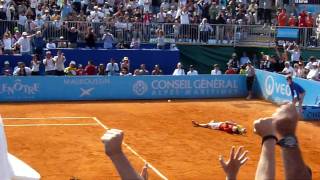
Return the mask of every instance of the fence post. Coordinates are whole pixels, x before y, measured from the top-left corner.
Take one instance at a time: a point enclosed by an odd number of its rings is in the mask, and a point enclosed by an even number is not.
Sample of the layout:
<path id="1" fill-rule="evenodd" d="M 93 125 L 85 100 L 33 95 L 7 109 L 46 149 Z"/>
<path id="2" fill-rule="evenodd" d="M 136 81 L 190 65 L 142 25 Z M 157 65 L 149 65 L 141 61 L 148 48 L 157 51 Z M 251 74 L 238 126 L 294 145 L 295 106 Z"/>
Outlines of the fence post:
<path id="1" fill-rule="evenodd" d="M 236 42 L 237 38 L 236 37 L 237 30 L 237 26 L 235 23 L 234 27 L 234 31 L 233 42 L 233 47 L 236 47 Z"/>
<path id="2" fill-rule="evenodd" d="M 304 28 L 304 43 L 303 41 L 304 45 L 304 47 L 303 45 L 304 49 L 306 49 L 307 45 L 307 37 L 309 39 L 307 32 L 308 32 L 308 28 Z"/>

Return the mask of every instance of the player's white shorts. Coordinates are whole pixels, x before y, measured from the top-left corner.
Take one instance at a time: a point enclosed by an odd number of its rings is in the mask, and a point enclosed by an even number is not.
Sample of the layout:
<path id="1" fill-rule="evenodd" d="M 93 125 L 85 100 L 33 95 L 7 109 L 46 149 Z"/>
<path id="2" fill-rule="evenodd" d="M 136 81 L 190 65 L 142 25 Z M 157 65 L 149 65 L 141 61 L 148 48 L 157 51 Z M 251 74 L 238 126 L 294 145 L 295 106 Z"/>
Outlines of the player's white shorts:
<path id="1" fill-rule="evenodd" d="M 208 126 L 212 129 L 218 130 L 220 126 L 222 123 L 223 122 L 216 122 L 212 121 L 208 123 Z"/>

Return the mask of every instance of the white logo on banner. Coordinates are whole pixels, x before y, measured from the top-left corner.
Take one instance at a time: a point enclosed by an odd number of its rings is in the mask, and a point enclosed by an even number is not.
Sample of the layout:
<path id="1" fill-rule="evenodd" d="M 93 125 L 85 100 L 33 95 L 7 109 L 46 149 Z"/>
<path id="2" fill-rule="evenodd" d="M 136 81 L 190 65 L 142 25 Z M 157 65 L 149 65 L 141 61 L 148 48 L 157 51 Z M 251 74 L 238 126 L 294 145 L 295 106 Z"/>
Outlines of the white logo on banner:
<path id="1" fill-rule="evenodd" d="M 14 95 L 18 94 L 19 95 L 24 94 L 29 95 L 33 95 L 38 93 L 40 88 L 40 86 L 38 83 L 28 84 L 23 83 L 22 80 L 18 79 L 16 80 L 15 80 L 14 84 L 5 84 L 7 83 L 1 84 L 0 82 L 0 94 Z"/>
<path id="2" fill-rule="evenodd" d="M 133 85 L 132 89 L 135 94 L 140 96 L 144 94 L 148 91 L 148 86 L 144 81 L 140 80 L 139 80 L 137 81 L 133 84 Z"/>
<path id="3" fill-rule="evenodd" d="M 90 96 L 92 91 L 95 89 L 93 88 L 86 89 L 80 88 L 81 92 L 80 98 L 81 97 L 86 96 Z"/>
<path id="4" fill-rule="evenodd" d="M 274 90 L 274 83 L 275 85 L 274 78 L 271 76 L 267 76 L 267 78 L 265 80 L 265 90 L 267 95 L 270 96 L 273 94 Z"/>

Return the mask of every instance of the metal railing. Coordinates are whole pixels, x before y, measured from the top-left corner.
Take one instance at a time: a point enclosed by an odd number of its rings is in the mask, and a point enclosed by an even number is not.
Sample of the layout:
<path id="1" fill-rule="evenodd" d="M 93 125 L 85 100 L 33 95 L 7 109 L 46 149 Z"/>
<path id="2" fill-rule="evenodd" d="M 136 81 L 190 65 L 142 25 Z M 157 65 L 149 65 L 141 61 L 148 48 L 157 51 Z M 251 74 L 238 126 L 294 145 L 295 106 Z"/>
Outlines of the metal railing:
<path id="1" fill-rule="evenodd" d="M 177 23 L 152 23 L 148 24 L 140 23 L 123 23 L 119 22 L 115 23 L 78 22 L 67 22 L 52 21 L 46 22 L 42 26 L 38 27 L 29 22 L 24 25 L 19 25 L 17 21 L 0 21 L 0 32 L 1 36 L 7 30 L 13 33 L 16 28 L 21 32 L 25 31 L 29 33 L 34 33 L 38 30 L 41 30 L 46 40 L 58 40 L 62 35 L 65 41 L 69 39 L 69 35 L 68 31 L 74 26 L 79 32 L 78 38 L 78 42 L 84 42 L 86 33 L 88 28 L 92 27 L 96 35 L 97 42 L 102 42 L 102 37 L 106 29 L 109 29 L 112 34 L 114 35 L 116 42 L 130 43 L 133 38 L 139 38 L 142 43 L 156 43 L 157 41 L 159 29 L 163 31 L 163 37 L 167 43 L 201 44 L 239 46 L 243 45 L 266 46 L 275 46 L 276 32 L 278 27 L 270 26 L 266 27 L 261 25 L 250 25 L 228 24 L 208 24 L 206 28 L 201 27 L 199 24 L 191 24 L 185 25 Z M 314 28 L 299 28 L 299 43 L 301 47 L 306 48 L 317 47 L 320 36 L 320 29 Z"/>

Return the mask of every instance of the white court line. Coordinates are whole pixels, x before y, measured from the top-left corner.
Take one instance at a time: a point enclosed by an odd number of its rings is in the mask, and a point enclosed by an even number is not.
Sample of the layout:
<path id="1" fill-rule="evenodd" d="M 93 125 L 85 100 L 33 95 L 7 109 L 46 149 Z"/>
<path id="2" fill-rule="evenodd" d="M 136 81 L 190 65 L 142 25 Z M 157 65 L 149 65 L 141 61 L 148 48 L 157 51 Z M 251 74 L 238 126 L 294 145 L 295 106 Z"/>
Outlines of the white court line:
<path id="1" fill-rule="evenodd" d="M 150 168 L 160 177 L 164 180 L 168 180 L 169 179 L 165 176 L 150 163 L 146 160 L 133 149 L 127 144 L 124 142 L 123 141 L 123 145 L 129 150 L 136 156 L 145 163 L 147 163 Z M 111 128 L 109 128 L 101 122 L 98 118 L 94 117 L 93 118 L 94 120 L 104 128 L 104 129 L 108 130 Z"/>
<path id="2" fill-rule="evenodd" d="M 45 117 L 28 118 L 17 117 L 15 118 L 1 118 L 4 120 L 47 120 L 60 119 L 58 120 L 63 119 L 92 119 L 95 117 L 49 117 L 43 118 Z"/>
<path id="3" fill-rule="evenodd" d="M 100 124 L 96 123 L 84 123 L 80 124 L 22 124 L 6 125 L 3 126 L 7 127 L 29 127 L 44 126 L 100 126 Z"/>

